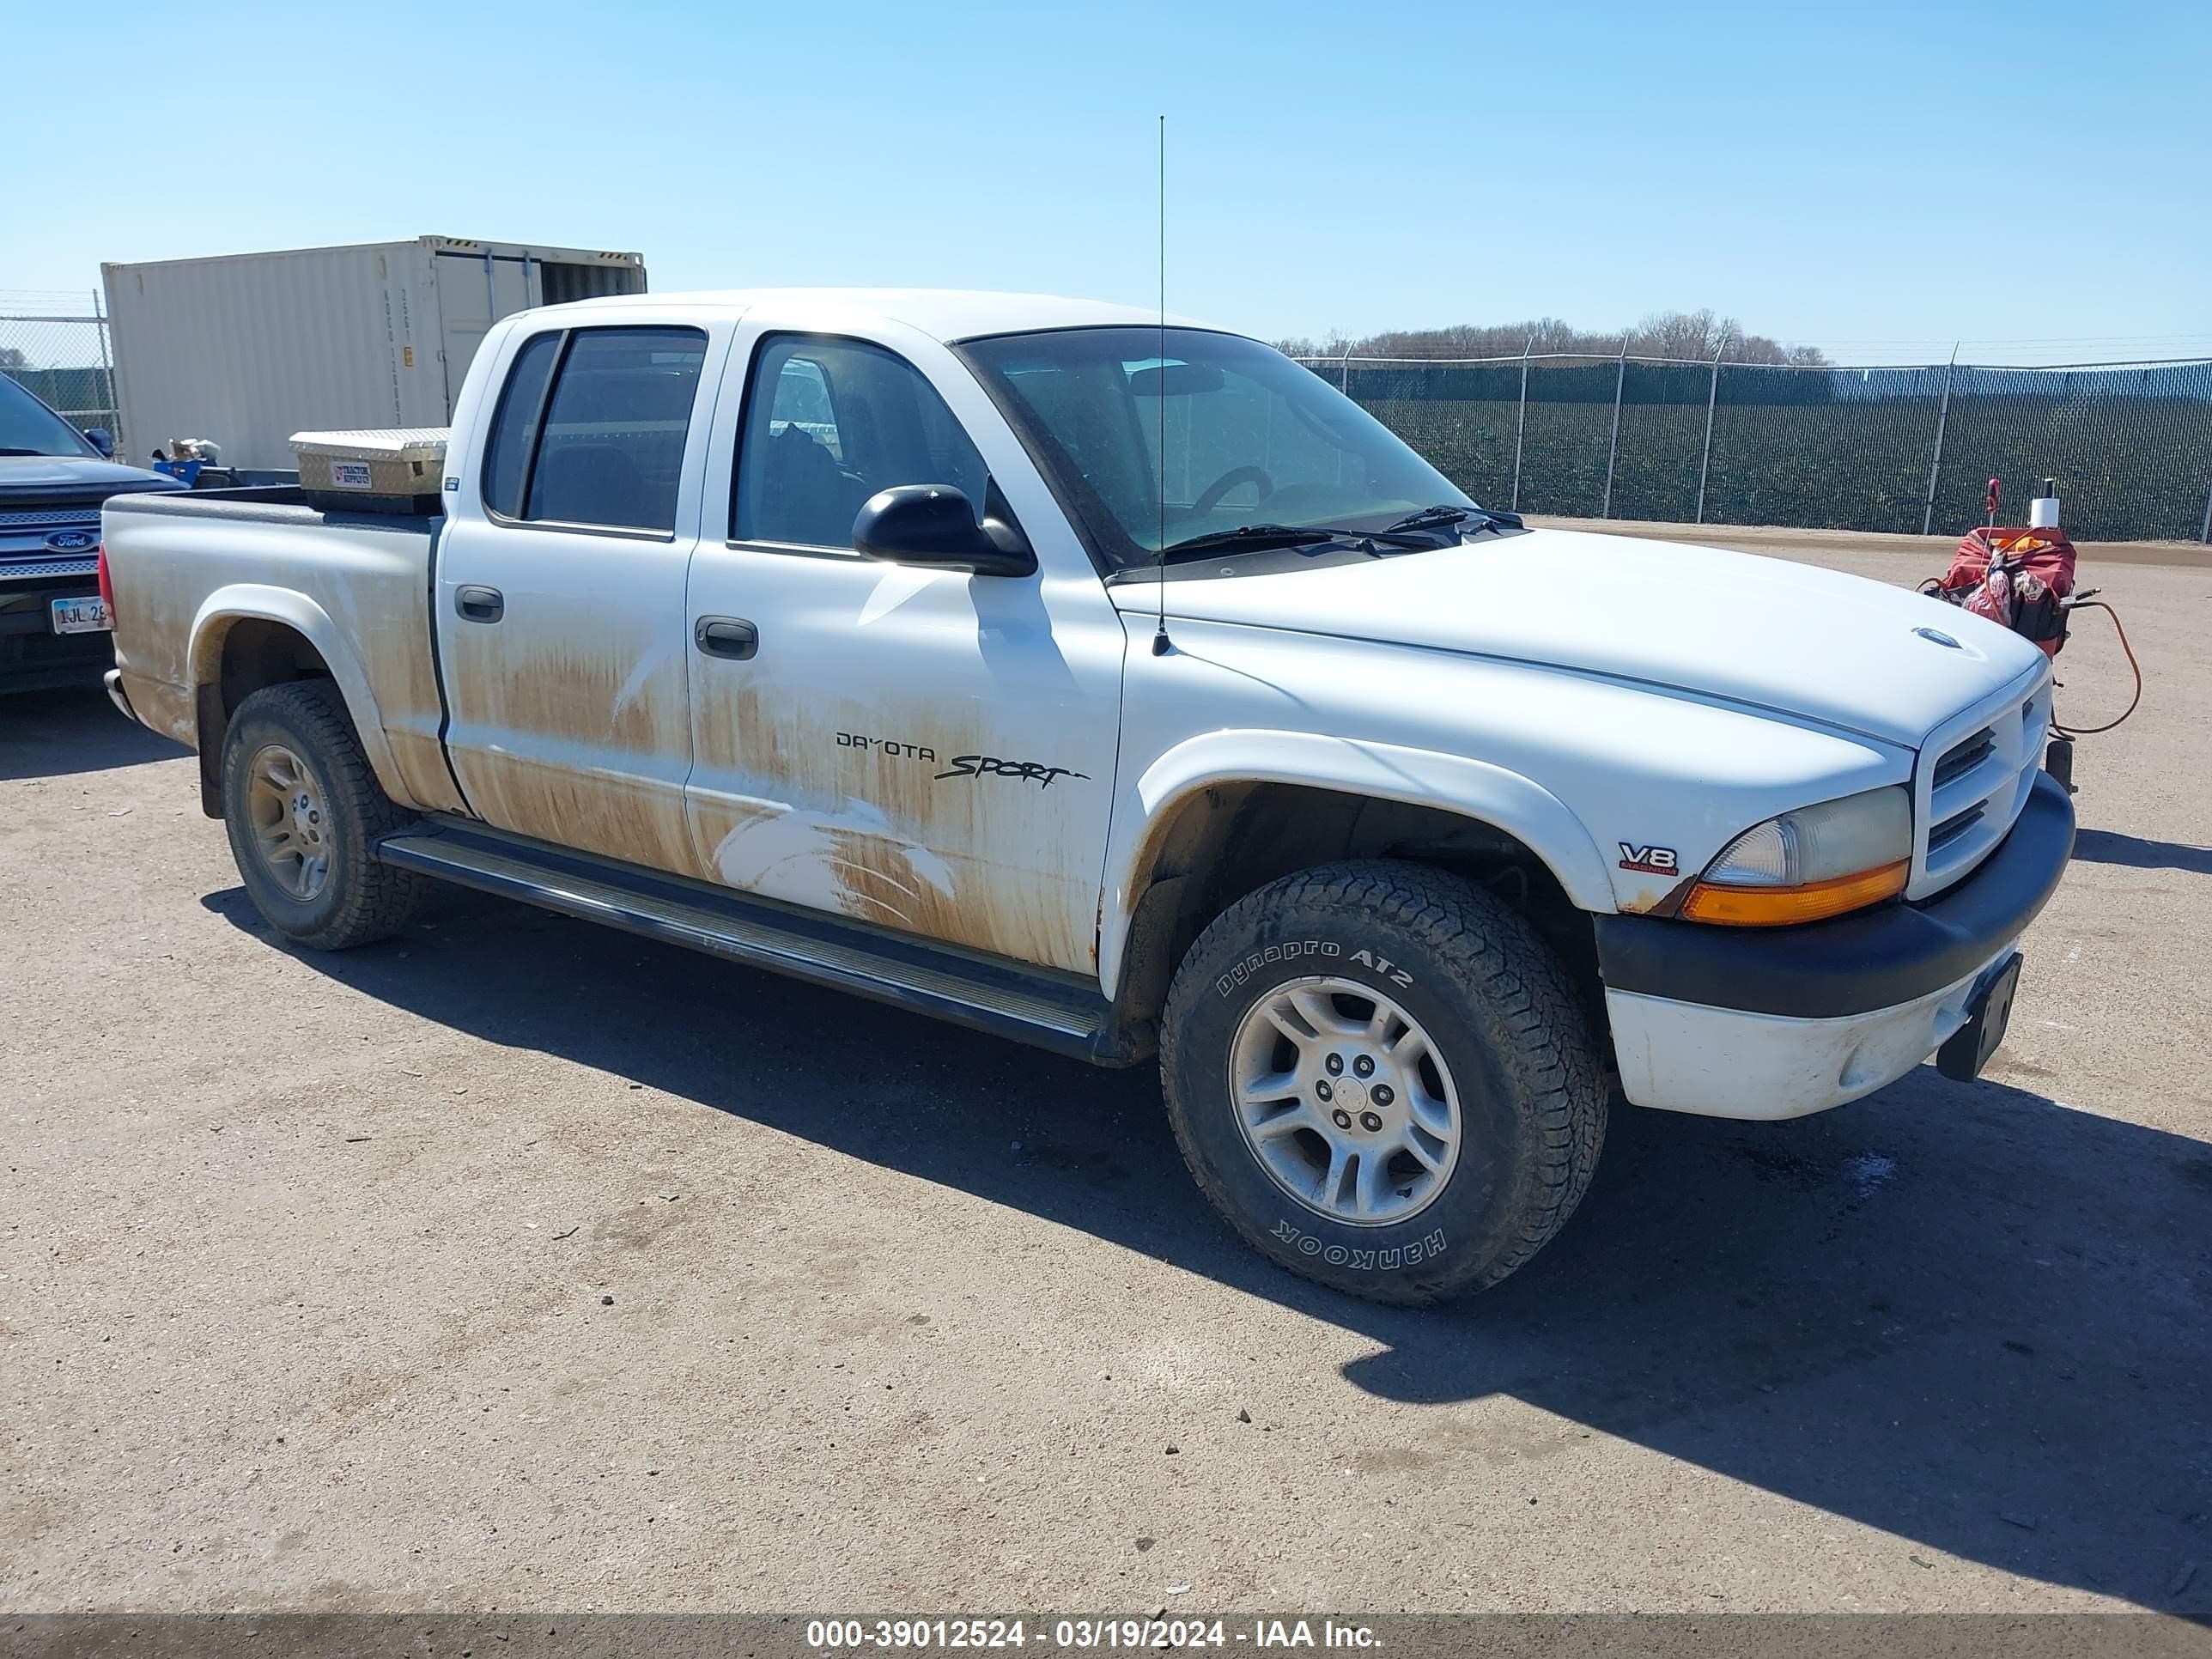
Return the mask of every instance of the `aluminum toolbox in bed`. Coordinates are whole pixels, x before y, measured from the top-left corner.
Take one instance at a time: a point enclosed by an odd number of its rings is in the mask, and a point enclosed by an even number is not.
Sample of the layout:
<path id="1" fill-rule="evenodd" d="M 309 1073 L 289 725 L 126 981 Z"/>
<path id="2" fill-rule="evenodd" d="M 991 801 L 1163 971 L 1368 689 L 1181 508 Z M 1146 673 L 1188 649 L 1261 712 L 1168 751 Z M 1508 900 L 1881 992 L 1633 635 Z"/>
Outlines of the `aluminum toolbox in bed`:
<path id="1" fill-rule="evenodd" d="M 295 433 L 289 441 L 299 465 L 301 484 L 312 504 L 324 510 L 426 514 L 441 512 L 441 492 L 448 428 L 418 428 Z"/>

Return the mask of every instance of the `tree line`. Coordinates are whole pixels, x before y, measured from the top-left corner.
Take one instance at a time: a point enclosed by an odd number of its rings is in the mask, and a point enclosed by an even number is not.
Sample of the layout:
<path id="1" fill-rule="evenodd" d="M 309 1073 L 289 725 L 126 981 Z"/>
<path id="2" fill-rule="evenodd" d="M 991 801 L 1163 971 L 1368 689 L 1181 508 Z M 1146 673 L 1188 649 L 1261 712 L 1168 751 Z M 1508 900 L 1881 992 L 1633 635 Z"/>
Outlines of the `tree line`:
<path id="1" fill-rule="evenodd" d="M 1607 332 L 1580 330 L 1555 317 L 1504 325 L 1464 325 L 1384 331 L 1358 337 L 1336 331 L 1322 338 L 1292 337 L 1274 343 L 1288 356 L 1312 357 L 1378 357 L 1419 359 L 1516 357 L 1523 353 L 1585 356 L 1594 361 L 1614 357 L 1626 346 L 1628 356 L 1710 362 L 1717 355 L 1729 362 L 1819 367 L 1828 360 L 1816 346 L 1786 346 L 1770 337 L 1747 333 L 1736 319 L 1706 309 L 1651 313 L 1629 330 Z"/>

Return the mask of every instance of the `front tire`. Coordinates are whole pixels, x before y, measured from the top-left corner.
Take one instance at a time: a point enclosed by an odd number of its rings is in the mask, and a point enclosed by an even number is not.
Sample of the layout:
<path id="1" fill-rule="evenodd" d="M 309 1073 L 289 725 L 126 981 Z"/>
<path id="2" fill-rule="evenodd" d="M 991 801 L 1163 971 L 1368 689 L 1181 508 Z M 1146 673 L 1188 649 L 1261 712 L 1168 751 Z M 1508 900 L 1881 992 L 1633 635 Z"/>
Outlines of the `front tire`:
<path id="1" fill-rule="evenodd" d="M 281 934 L 315 949 L 343 950 L 390 936 L 404 928 L 418 907 L 427 885 L 419 874 L 376 861 L 371 852 L 378 838 L 410 820 L 379 787 L 339 693 L 331 681 L 307 679 L 266 687 L 246 697 L 229 722 L 222 749 L 221 788 L 228 836 L 246 891 L 263 917 Z"/>
<path id="2" fill-rule="evenodd" d="M 1206 927 L 1179 968 L 1165 1010 L 1160 1060 L 1170 1121 L 1194 1180 L 1248 1243 L 1282 1266 L 1334 1288 L 1377 1301 L 1420 1304 L 1480 1291 L 1514 1273 L 1565 1225 L 1589 1183 L 1602 1142 L 1606 1109 L 1598 1051 L 1566 973 L 1521 916 L 1471 883 L 1426 866 L 1376 860 L 1323 867 L 1283 878 L 1248 896 Z"/>

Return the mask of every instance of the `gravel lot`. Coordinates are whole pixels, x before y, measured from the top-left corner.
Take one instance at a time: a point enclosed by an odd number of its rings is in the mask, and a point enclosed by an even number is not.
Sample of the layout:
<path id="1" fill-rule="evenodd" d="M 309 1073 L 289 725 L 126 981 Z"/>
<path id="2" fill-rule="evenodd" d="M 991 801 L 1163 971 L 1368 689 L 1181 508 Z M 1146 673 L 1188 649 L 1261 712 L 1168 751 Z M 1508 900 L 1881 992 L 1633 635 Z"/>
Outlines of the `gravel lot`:
<path id="1" fill-rule="evenodd" d="M 21 1610 L 290 1608 L 914 1610 L 2091 1609 L 2212 1610 L 2212 1002 L 2204 939 L 2212 935 L 2212 564 L 2101 562 L 2082 571 L 2123 608 L 2148 678 L 2142 713 L 2079 750 L 2081 843 L 2069 882 L 2033 933 L 2011 1039 L 1989 1079 L 1962 1089 L 1923 1069 L 1868 1102 L 1791 1125 L 1733 1125 L 1616 1109 L 1601 1170 L 1578 1218 L 1533 1267 L 1480 1302 L 1436 1313 L 1380 1310 L 1280 1277 L 1234 1243 L 1187 1183 L 1146 1071 L 1114 1075 L 575 922 L 454 892 L 407 939 L 339 957 L 293 954 L 259 927 L 179 750 L 124 722 L 95 691 L 0 704 L 0 1088 L 7 1132 L 0 1229 L 0 1606 Z M 2085 617 L 2062 665 L 2061 714 L 2091 724 L 2125 702 L 2126 672 L 2101 616 Z M 1789 551 L 1902 582 L 1941 567 L 1926 552 L 1807 539 Z"/>

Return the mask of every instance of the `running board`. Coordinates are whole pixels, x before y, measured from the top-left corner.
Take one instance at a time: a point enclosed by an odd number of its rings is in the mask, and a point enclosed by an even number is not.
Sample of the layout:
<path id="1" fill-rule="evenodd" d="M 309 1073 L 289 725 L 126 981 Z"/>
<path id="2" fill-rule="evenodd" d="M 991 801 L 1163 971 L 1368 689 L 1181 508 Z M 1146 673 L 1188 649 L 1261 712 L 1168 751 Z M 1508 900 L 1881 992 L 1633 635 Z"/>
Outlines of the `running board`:
<path id="1" fill-rule="evenodd" d="M 440 817 L 384 836 L 374 851 L 380 860 L 453 883 L 684 946 L 1103 1065 L 1129 1065 L 1151 1049 L 1149 1040 L 1133 1047 L 1105 998 L 1075 977 L 933 946 L 922 941 L 499 831 L 461 819 Z"/>

